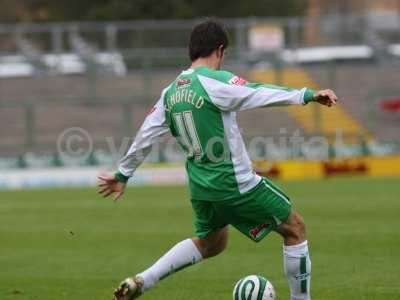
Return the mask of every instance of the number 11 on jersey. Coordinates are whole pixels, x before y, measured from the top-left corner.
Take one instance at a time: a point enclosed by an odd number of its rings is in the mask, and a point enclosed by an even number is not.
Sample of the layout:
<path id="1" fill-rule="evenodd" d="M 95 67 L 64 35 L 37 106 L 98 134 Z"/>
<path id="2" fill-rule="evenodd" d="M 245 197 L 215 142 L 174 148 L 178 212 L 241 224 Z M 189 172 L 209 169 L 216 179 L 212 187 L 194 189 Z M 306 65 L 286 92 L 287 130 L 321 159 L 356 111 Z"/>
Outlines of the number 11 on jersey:
<path id="1" fill-rule="evenodd" d="M 180 142 L 185 146 L 188 152 L 187 155 L 189 158 L 194 156 L 196 160 L 200 160 L 203 154 L 202 146 L 201 145 L 195 125 L 193 117 L 192 111 L 185 111 L 173 114 L 174 120 L 176 124 L 180 138 Z"/>

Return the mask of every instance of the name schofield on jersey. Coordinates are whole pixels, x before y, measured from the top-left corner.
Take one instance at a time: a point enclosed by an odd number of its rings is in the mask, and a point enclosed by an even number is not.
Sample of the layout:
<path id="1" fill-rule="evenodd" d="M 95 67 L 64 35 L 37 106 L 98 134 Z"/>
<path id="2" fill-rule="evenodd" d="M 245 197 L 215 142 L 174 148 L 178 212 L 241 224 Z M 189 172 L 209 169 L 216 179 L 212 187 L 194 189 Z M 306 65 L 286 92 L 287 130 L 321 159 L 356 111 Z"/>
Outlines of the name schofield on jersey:
<path id="1" fill-rule="evenodd" d="M 198 96 L 195 91 L 194 91 L 190 89 L 184 89 L 177 89 L 175 93 L 171 96 L 167 98 L 165 110 L 170 111 L 174 105 L 185 102 L 186 103 L 192 104 L 195 108 L 200 109 L 204 104 L 204 99 L 202 96 Z"/>

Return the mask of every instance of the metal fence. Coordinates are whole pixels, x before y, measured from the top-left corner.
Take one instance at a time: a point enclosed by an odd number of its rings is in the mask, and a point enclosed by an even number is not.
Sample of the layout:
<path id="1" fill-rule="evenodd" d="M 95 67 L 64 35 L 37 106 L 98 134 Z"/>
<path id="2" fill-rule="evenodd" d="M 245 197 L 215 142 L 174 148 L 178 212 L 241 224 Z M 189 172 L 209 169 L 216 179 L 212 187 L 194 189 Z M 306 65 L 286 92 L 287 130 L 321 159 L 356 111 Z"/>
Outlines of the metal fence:
<path id="1" fill-rule="evenodd" d="M 0 153 L 7 154 L 24 153 L 30 151 L 54 151 L 58 136 L 68 127 L 82 127 L 92 135 L 96 146 L 101 147 L 105 145 L 104 137 L 113 136 L 120 140 L 134 134 L 152 103 L 156 100 L 162 88 L 189 64 L 186 47 L 190 28 L 200 20 L 179 20 L 175 21 L 154 21 L 87 23 L 22 24 L 0 25 Z M 400 41 L 400 15 L 381 21 L 379 25 L 367 15 L 335 15 L 318 18 L 255 18 L 223 20 L 230 34 L 231 42 L 226 62 L 226 68 L 250 78 L 254 70 L 266 71 L 274 75 L 269 83 L 286 84 L 285 75 L 288 69 L 292 77 L 305 75 L 317 86 L 334 88 L 346 101 L 344 108 L 348 115 L 360 123 L 376 138 L 382 140 L 399 141 L 398 114 L 381 112 L 378 105 L 381 100 L 396 98 L 400 93 L 397 76 L 400 66 L 395 50 Z M 252 113 L 245 113 L 242 119 L 246 138 L 260 133 L 251 129 L 254 125 L 268 135 L 279 135 L 278 130 L 283 124 L 292 131 L 301 126 L 288 116 L 285 123 L 271 113 L 267 119 Z M 268 51 L 257 51 L 252 48 L 249 36 L 251 30 L 258 26 L 268 29 L 270 35 L 277 30 L 280 42 Z M 9 76 L 1 78 L 1 66 L 8 64 L 22 68 L 30 65 L 30 76 Z M 318 61 L 307 61 L 307 56 L 313 56 L 313 52 L 303 52 L 318 47 L 327 47 L 318 53 L 332 52 L 332 56 Z M 320 112 L 317 108 L 312 118 L 316 123 L 313 130 L 304 134 L 323 134 Z M 350 56 L 340 54 L 343 49 L 337 49 L 332 46 L 358 46 L 347 50 Z M 116 66 L 116 61 L 123 64 L 122 70 Z M 310 82 L 302 78 L 297 84 Z M 367 134 L 363 132 L 359 135 L 367 140 Z M 75 71 L 67 72 L 76 63 Z M 305 56 L 305 61 L 298 59 Z"/>
<path id="2" fill-rule="evenodd" d="M 27 24 L 0 24 L 0 54 L 13 53 L 23 50 L 23 41 L 30 43 L 37 50 L 46 53 L 58 53 L 74 51 L 78 47 L 75 40 L 80 37 L 98 51 L 106 51 L 111 52 L 117 49 L 125 54 L 131 53 L 134 55 L 144 49 L 151 49 L 158 54 L 173 54 L 176 49 L 185 50 L 190 29 L 202 19 L 184 20 L 160 21 L 155 20 L 143 21 L 134 21 L 62 23 Z M 295 48 L 311 46 L 358 44 L 368 45 L 382 43 L 398 42 L 400 35 L 400 14 L 393 12 L 389 18 L 385 15 L 372 17 L 368 15 L 333 15 L 310 18 L 303 17 L 293 18 L 258 18 L 230 19 L 222 20 L 228 29 L 233 48 L 237 51 L 239 50 L 246 51 L 248 44 L 248 29 L 257 24 L 266 24 L 281 28 L 284 33 L 284 48 Z M 166 48 L 170 50 L 165 53 Z"/>

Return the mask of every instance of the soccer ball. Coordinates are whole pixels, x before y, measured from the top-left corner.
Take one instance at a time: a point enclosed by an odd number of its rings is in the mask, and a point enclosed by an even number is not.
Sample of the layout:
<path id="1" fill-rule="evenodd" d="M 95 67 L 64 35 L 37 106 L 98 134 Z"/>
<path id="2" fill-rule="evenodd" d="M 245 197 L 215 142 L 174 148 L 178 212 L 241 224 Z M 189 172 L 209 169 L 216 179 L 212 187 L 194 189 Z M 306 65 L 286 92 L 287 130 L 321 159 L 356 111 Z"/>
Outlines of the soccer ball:
<path id="1" fill-rule="evenodd" d="M 250 275 L 239 280 L 236 284 L 233 290 L 233 300 L 276 300 L 276 294 L 274 289 L 271 283 L 265 278 L 261 276 L 255 275 Z"/>

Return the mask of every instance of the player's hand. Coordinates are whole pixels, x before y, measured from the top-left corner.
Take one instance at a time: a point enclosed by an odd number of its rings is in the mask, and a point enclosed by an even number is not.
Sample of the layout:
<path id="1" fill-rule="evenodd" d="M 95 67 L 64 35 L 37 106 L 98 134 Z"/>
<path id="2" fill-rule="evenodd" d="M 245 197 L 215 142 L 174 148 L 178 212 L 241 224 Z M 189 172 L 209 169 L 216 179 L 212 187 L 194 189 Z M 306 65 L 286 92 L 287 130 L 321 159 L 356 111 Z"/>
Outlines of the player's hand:
<path id="1" fill-rule="evenodd" d="M 124 194 L 126 186 L 126 183 L 121 182 L 117 181 L 117 180 L 113 174 L 112 176 L 106 175 L 101 175 L 103 176 L 98 176 L 99 181 L 98 184 L 98 193 L 102 195 L 102 196 L 106 198 L 113 195 L 114 193 L 114 201 L 116 201 Z"/>
<path id="2" fill-rule="evenodd" d="M 338 99 L 336 95 L 333 91 L 329 89 L 324 89 L 326 90 L 321 90 L 317 91 L 314 95 L 314 101 L 326 106 L 330 107 L 337 104 Z"/>

